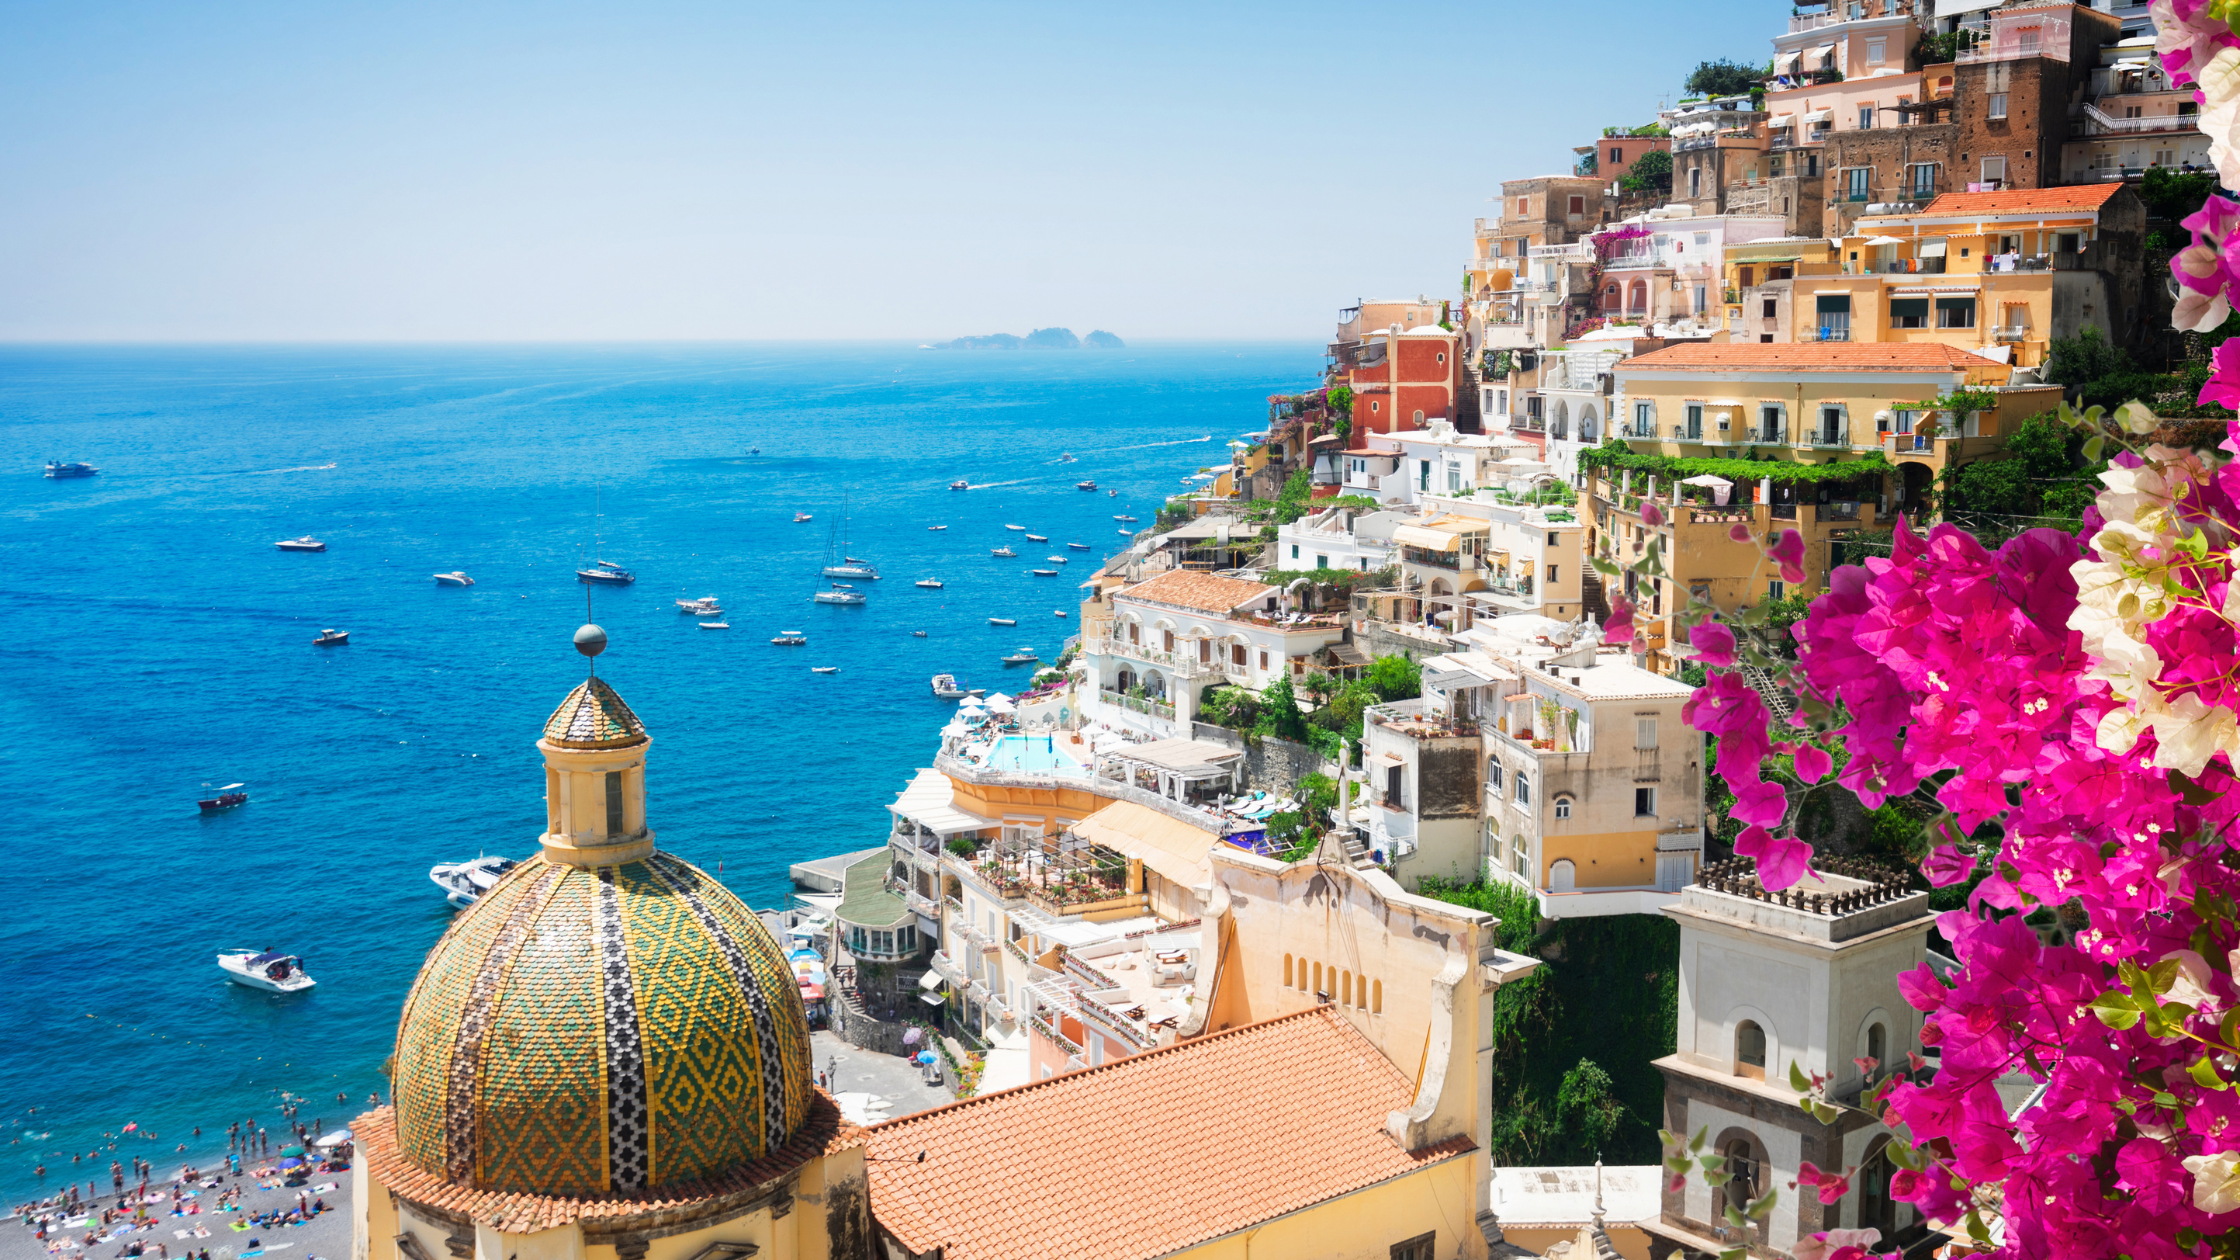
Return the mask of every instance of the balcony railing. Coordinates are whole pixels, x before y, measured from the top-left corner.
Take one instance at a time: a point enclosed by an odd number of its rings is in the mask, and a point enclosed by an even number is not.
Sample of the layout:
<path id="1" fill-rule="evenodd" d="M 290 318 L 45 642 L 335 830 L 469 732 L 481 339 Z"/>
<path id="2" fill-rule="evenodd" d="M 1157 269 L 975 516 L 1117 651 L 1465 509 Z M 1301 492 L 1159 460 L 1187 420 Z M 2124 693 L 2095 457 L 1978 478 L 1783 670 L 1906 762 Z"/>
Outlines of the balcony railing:
<path id="1" fill-rule="evenodd" d="M 1807 339 L 1827 342 L 1847 342 L 1851 340 L 1849 327 L 1822 327 L 1816 330 L 1816 336 Z"/>
<path id="2" fill-rule="evenodd" d="M 915 913 L 929 920 L 939 921 L 939 907 L 930 899 L 914 891 L 908 891 L 905 895 L 906 904 Z"/>
<path id="3" fill-rule="evenodd" d="M 2082 123 L 2079 130 L 2086 134 L 2133 134 L 2190 130 L 2200 125 L 2200 116 L 2174 114 L 2115 118 L 2089 102 L 2082 106 Z"/>
<path id="4" fill-rule="evenodd" d="M 1029 1021 L 1030 1026 L 1037 1032 L 1072 1055 L 1078 1056 L 1086 1053 L 1081 1044 L 1065 1036 L 1058 1028 L 1055 1022 L 1049 1018 L 1046 1012 L 1038 1008 Z"/>
<path id="5" fill-rule="evenodd" d="M 1694 426 L 1675 424 L 1671 429 L 1670 439 L 1677 441 L 1702 441 L 1702 431 L 1700 426 Z"/>
<path id="6" fill-rule="evenodd" d="M 2022 326 L 2013 326 L 2009 327 L 1997 327 L 1992 330 L 1993 340 L 2003 342 L 2017 342 L 2027 340 L 2029 336 L 2029 328 Z"/>
<path id="7" fill-rule="evenodd" d="M 1140 1050 L 1157 1049 L 1158 1042 L 1155 1036 L 1139 1028 L 1117 1009 L 1083 992 L 1076 996 L 1077 1008 L 1084 1018 L 1091 1018 Z"/>
<path id="8" fill-rule="evenodd" d="M 1098 697 L 1100 701 L 1137 712 L 1172 720 L 1176 714 L 1173 704 L 1147 698 L 1140 698 L 1111 690 L 1100 690 Z"/>
<path id="9" fill-rule="evenodd" d="M 1809 445 L 1817 447 L 1844 447 L 1849 445 L 1847 424 L 1842 426 L 1823 426 L 1811 431 Z"/>
<path id="10" fill-rule="evenodd" d="M 938 951 L 932 956 L 931 969 L 953 986 L 963 988 L 968 982 L 965 972 L 946 951 Z"/>

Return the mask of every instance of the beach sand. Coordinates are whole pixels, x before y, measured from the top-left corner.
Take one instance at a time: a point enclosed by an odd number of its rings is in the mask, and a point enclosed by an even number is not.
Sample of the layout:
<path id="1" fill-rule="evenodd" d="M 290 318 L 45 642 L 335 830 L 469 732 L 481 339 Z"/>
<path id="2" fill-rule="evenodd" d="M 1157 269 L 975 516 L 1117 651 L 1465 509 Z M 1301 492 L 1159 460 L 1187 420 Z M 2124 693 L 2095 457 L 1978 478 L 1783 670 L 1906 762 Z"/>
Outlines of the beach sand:
<path id="1" fill-rule="evenodd" d="M 156 1242 L 167 1245 L 172 1260 L 207 1248 L 213 1260 L 237 1260 L 251 1238 L 260 1240 L 268 1260 L 348 1260 L 351 1247 L 351 1171 L 314 1174 L 305 1190 L 333 1183 L 334 1189 L 319 1191 L 311 1197 L 324 1200 L 329 1209 L 305 1225 L 235 1232 L 226 1223 L 266 1210 L 284 1210 L 295 1206 L 297 1188 L 262 1189 L 252 1178 L 227 1179 L 226 1186 L 242 1185 L 242 1211 L 181 1217 L 169 1216 L 170 1201 L 151 1207 L 151 1212 L 160 1212 L 156 1226 L 87 1248 L 65 1247 L 51 1253 L 20 1218 L 9 1218 L 0 1228 L 0 1260 L 46 1260 L 50 1255 L 88 1260 L 116 1260 L 133 1241 L 145 1245 L 143 1260 L 154 1260 Z M 176 1238 L 177 1229 L 208 1228 L 209 1238 Z M 220 1190 L 201 1190 L 201 1202 L 214 1201 Z M 82 1238 L 86 1228 L 58 1232 Z M 172 1186 L 150 1187 L 168 1194 Z"/>

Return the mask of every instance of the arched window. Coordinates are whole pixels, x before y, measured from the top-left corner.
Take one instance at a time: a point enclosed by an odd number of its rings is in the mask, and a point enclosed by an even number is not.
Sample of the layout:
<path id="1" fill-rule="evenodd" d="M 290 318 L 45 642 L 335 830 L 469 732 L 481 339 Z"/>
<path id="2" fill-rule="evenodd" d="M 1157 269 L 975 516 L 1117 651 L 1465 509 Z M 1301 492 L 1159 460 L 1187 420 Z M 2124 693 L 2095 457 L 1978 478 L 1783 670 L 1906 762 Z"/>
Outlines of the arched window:
<path id="1" fill-rule="evenodd" d="M 1608 311 L 1617 311 L 1621 309 L 1621 293 L 1619 285 L 1615 282 L 1610 282 L 1604 292 L 1604 309 Z"/>
<path id="2" fill-rule="evenodd" d="M 1504 772 L 1501 763 L 1497 760 L 1489 759 L 1487 771 L 1487 782 L 1489 790 L 1497 796 L 1503 792 L 1504 784 Z"/>
<path id="3" fill-rule="evenodd" d="M 1516 803 L 1522 804 L 1529 804 L 1531 799 L 1529 779 L 1527 772 L 1520 768 L 1516 773 L 1514 782 Z"/>
<path id="4" fill-rule="evenodd" d="M 1286 988 L 1294 987 L 1293 968 L 1293 956 L 1287 953 L 1283 956 L 1283 983 Z"/>
<path id="5" fill-rule="evenodd" d="M 1648 305 L 1648 291 L 1646 282 L 1638 279 L 1632 282 L 1629 291 L 1629 312 L 1635 314 L 1645 313 Z"/>
<path id="6" fill-rule="evenodd" d="M 1868 1069 L 1869 1074 L 1888 1063 L 1885 1029 L 1883 1023 L 1877 1022 L 1869 1026 L 1867 1034 L 1866 1058 L 1873 1060 L 1875 1067 Z"/>
<path id="7" fill-rule="evenodd" d="M 1550 869 L 1549 886 L 1551 891 L 1563 892 L 1572 891 L 1576 887 L 1575 872 L 1575 864 L 1566 858 L 1553 863 Z"/>
<path id="8" fill-rule="evenodd" d="M 1721 1152 L 1726 1161 L 1722 1169 L 1732 1177 L 1722 1188 L 1726 1202 L 1722 1206 L 1741 1212 L 1762 1193 L 1764 1169 L 1756 1158 L 1753 1144 L 1746 1139 L 1737 1139 L 1726 1144 Z"/>
<path id="9" fill-rule="evenodd" d="M 1382 1006 L 1382 991 L 1381 980 L 1373 982 L 1371 1001 L 1371 1014 L 1381 1014 Z"/>
<path id="10" fill-rule="evenodd" d="M 1887 1140 L 1885 1136 L 1870 1150 L 1859 1172 L 1859 1189 L 1858 1228 L 1878 1228 L 1885 1239 L 1896 1235 L 1896 1206 L 1890 1192 L 1890 1183 L 1894 1169 L 1887 1156 Z"/>
<path id="11" fill-rule="evenodd" d="M 1753 1021 L 1744 1020 L 1737 1027 L 1735 1037 L 1735 1070 L 1737 1075 L 1761 1081 L 1765 1079 L 1767 1043 L 1763 1029 Z"/>
<path id="12" fill-rule="evenodd" d="M 1512 837 L 1512 869 L 1519 878 L 1528 878 L 1528 845 L 1520 833 Z"/>
<path id="13" fill-rule="evenodd" d="M 1572 799 L 1567 796 L 1559 796 L 1554 803 L 1553 811 L 1556 819 L 1569 819 L 1571 815 Z"/>
<path id="14" fill-rule="evenodd" d="M 1323 968 L 1321 962 L 1315 962 L 1313 966 L 1313 982 L 1312 991 L 1318 993 L 1324 991 L 1323 978 L 1322 972 Z"/>
<path id="15" fill-rule="evenodd" d="M 1341 971 L 1338 995 L 1340 1006 L 1351 1005 L 1352 991 L 1352 976 L 1350 971 Z"/>
<path id="16" fill-rule="evenodd" d="M 1418 409 L 1413 412 L 1413 421 L 1416 425 L 1421 426 L 1425 418 L 1425 414 L 1422 410 Z"/>

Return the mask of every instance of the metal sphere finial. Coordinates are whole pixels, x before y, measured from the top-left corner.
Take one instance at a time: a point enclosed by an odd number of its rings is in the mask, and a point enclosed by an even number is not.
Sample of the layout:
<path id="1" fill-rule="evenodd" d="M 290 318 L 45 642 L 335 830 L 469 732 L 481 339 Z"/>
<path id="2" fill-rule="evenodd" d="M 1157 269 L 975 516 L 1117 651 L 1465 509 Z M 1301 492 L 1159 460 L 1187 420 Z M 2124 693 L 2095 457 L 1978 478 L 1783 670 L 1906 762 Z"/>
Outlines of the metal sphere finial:
<path id="1" fill-rule="evenodd" d="M 587 657 L 595 657 L 604 651 L 608 645 L 608 635 L 599 625 L 588 623 L 578 629 L 574 634 L 573 641 L 576 650 Z"/>

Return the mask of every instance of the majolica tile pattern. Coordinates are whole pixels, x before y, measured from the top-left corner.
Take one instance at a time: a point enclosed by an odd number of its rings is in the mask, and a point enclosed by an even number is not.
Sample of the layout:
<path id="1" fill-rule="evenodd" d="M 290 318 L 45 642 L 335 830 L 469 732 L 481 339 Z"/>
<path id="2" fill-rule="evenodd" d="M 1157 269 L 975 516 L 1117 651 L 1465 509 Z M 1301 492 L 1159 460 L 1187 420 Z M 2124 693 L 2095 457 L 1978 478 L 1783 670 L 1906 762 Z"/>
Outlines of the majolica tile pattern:
<path id="1" fill-rule="evenodd" d="M 521 864 L 458 918 L 424 964 L 400 1022 L 395 1065 L 398 1153 L 415 1167 L 462 1187 L 547 1195 L 629 1194 L 723 1174 L 784 1146 L 808 1114 L 814 1092 L 808 1035 L 796 981 L 778 945 L 747 906 L 691 864 L 657 852 L 645 860 L 615 867 L 573 868 L 533 858 Z"/>
<path id="2" fill-rule="evenodd" d="M 642 722 L 616 692 L 602 680 L 592 677 L 571 692 L 548 719 L 544 729 L 544 739 L 564 747 L 586 749 L 623 747 L 646 741 L 647 736 Z"/>

